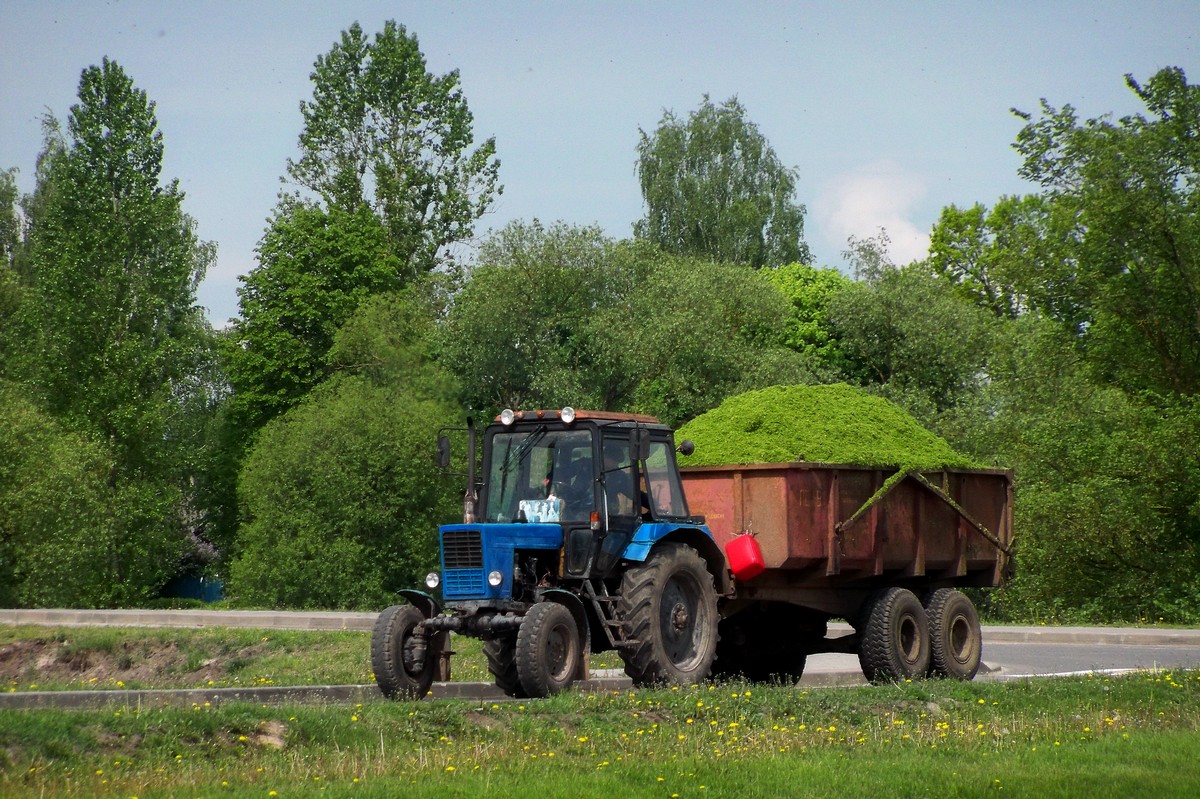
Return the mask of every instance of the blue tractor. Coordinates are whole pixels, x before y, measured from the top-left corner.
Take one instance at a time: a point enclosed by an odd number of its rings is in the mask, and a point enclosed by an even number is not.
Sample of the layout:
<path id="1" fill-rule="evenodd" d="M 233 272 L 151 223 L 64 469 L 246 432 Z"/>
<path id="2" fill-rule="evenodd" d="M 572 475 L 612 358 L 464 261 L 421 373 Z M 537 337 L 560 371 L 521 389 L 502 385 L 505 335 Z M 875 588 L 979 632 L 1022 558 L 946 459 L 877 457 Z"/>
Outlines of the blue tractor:
<path id="1" fill-rule="evenodd" d="M 372 635 L 371 654 L 376 681 L 384 694 L 393 698 L 424 697 L 436 676 L 448 673 L 450 632 L 482 639 L 490 670 L 500 688 L 513 697 L 542 697 L 557 693 L 587 675 L 589 653 L 617 649 L 634 684 L 693 684 L 706 678 L 712 669 L 718 638 L 718 597 L 732 589 L 725 558 L 702 518 L 690 515 L 674 455 L 691 451 L 690 441 L 675 447 L 672 430 L 647 416 L 567 409 L 502 413 L 483 431 L 481 473 L 476 470 L 476 432 L 468 427 L 468 478 L 463 521 L 439 529 L 441 571 L 428 574 L 425 588 L 400 591 L 406 601 L 381 612 Z M 438 441 L 439 463 L 449 465 L 449 441 L 444 435 Z"/>

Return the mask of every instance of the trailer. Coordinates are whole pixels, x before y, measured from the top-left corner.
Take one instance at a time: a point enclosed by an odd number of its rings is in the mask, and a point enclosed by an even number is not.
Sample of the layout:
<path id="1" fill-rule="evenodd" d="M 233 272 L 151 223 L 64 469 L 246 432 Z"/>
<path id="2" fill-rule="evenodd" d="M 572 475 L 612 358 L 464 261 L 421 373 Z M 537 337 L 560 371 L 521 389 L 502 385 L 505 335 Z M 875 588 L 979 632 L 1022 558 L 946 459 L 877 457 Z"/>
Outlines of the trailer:
<path id="1" fill-rule="evenodd" d="M 962 588 L 998 586 L 1011 573 L 1012 477 L 1004 470 L 951 469 L 927 471 L 806 463 L 679 468 L 676 456 L 692 454 L 691 441 L 675 442 L 672 429 L 646 416 L 569 409 L 503 412 L 485 429 L 478 463 L 476 430 L 469 424 L 463 522 L 439 528 L 440 570 L 427 575 L 425 587 L 399 591 L 405 601 L 381 612 L 372 635 L 371 654 L 376 681 L 388 697 L 423 697 L 435 677 L 448 678 L 451 633 L 481 638 L 495 684 L 511 696 L 538 697 L 560 692 L 588 674 L 588 653 L 617 650 L 634 685 L 693 684 L 716 674 L 787 682 L 801 677 L 808 655 L 827 651 L 857 652 L 865 676 L 874 682 L 939 676 L 971 680 L 979 667 L 983 642 L 977 612 Z M 828 621 L 841 618 L 853 625 L 853 635 L 828 638 Z M 450 464 L 449 437 L 438 442 L 439 464 Z"/>
<path id="2" fill-rule="evenodd" d="M 690 509 L 703 517 L 723 553 L 750 535 L 761 555 L 760 572 L 747 580 L 735 580 L 732 593 L 722 601 L 717 671 L 759 678 L 799 678 L 808 654 L 832 651 L 857 653 L 868 679 L 910 679 L 927 673 L 970 680 L 979 668 L 982 642 L 977 612 L 959 588 L 1000 586 L 1012 571 L 1012 475 L 1007 470 L 955 469 L 924 471 L 801 462 L 797 463 L 684 468 L 680 473 Z M 842 617 L 855 627 L 855 635 L 826 639 L 827 621 Z"/>

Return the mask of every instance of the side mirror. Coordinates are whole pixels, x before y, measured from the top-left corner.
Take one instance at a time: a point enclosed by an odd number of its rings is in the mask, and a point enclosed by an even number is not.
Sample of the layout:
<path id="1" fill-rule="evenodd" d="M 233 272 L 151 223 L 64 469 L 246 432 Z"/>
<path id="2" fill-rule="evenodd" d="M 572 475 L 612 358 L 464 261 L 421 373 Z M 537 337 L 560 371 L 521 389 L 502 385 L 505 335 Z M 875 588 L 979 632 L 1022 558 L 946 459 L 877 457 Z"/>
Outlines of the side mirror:
<path id="1" fill-rule="evenodd" d="M 450 444 L 449 437 L 443 434 L 439 436 L 437 440 L 436 459 L 437 466 L 443 470 L 448 468 L 451 461 Z"/>
<path id="2" fill-rule="evenodd" d="M 685 439 L 677 446 L 676 451 L 685 457 L 690 456 L 695 452 L 695 444 L 689 439 Z"/>

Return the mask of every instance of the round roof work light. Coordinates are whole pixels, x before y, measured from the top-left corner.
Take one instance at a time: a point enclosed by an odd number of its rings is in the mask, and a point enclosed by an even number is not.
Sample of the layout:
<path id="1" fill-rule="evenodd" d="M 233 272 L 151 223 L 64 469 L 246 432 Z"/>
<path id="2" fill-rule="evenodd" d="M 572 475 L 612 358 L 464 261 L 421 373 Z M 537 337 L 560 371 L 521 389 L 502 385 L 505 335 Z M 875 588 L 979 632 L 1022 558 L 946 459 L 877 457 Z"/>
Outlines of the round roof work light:
<path id="1" fill-rule="evenodd" d="M 560 412 L 560 416 L 563 422 L 567 424 L 571 424 L 575 421 L 576 415 L 575 408 L 566 405 Z"/>
<path id="2" fill-rule="evenodd" d="M 507 426 L 511 425 L 515 420 L 516 416 L 513 410 L 507 408 L 501 411 L 500 418 L 501 423 Z"/>

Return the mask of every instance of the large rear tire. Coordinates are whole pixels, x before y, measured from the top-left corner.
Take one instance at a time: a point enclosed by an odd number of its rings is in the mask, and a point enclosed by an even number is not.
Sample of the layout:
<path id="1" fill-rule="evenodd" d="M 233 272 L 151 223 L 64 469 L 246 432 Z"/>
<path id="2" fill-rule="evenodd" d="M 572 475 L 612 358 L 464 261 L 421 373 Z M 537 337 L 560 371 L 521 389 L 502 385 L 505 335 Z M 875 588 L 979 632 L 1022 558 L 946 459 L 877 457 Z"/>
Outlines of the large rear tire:
<path id="1" fill-rule="evenodd" d="M 626 673 L 637 686 L 665 683 L 679 685 L 696 684 L 710 675 L 718 639 L 718 615 L 714 583 L 704 561 L 694 549 L 682 544 L 665 543 L 657 545 L 646 562 L 631 567 L 623 574 L 618 608 L 626 639 L 635 642 L 621 651 Z"/>
<path id="2" fill-rule="evenodd" d="M 966 595 L 954 589 L 945 588 L 936 590 L 926 595 L 923 602 L 929 622 L 931 650 L 929 672 L 931 676 L 963 680 L 972 680 L 980 668 L 982 651 L 982 631 L 977 612 L 972 602 Z"/>
<path id="3" fill-rule="evenodd" d="M 437 655 L 445 646 L 445 632 L 429 636 L 422 631 L 420 626 L 425 619 L 420 610 L 411 605 L 397 605 L 386 608 L 378 617 L 372 634 L 371 651 L 372 666 L 378 686 L 386 697 L 394 699 L 418 699 L 427 696 L 435 676 Z"/>
<path id="4" fill-rule="evenodd" d="M 930 641 L 928 620 L 922 604 L 911 591 L 901 588 L 888 588 L 877 593 L 866 605 L 860 624 L 859 660 L 864 675 L 872 683 L 897 682 L 926 677 L 930 661 Z"/>
<path id="5" fill-rule="evenodd" d="M 505 634 L 483 641 L 483 651 L 487 660 L 489 672 L 494 676 L 496 686 L 507 695 L 514 698 L 525 698 L 527 695 L 521 685 L 515 658 L 517 639 L 515 634 Z"/>
<path id="6" fill-rule="evenodd" d="M 555 602 L 547 601 L 533 605 L 523 618 L 516 640 L 515 662 L 521 687 L 529 697 L 541 698 L 562 692 L 572 684 L 579 673 L 582 660 L 582 648 L 578 626 L 569 608 Z"/>

